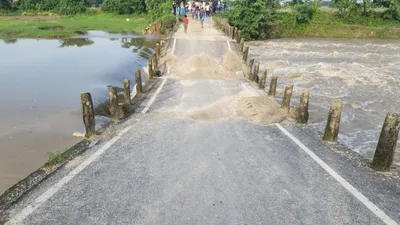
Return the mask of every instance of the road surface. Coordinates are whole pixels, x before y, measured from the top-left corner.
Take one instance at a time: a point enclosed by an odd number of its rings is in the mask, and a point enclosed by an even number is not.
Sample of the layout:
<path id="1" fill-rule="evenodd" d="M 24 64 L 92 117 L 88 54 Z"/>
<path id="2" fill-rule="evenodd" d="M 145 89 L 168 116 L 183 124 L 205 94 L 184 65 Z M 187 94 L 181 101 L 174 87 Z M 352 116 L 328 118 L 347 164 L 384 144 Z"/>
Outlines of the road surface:
<path id="1" fill-rule="evenodd" d="M 143 103 L 138 112 L 128 120 L 120 134 L 102 145 L 93 148 L 71 162 L 29 193 L 10 209 L 10 224 L 159 224 L 217 224 L 335 224 L 396 224 L 400 222 L 399 182 L 372 171 L 356 158 L 352 159 L 345 151 L 334 152 L 331 147 L 319 141 L 317 135 L 306 128 L 286 121 L 279 124 L 260 125 L 236 112 L 238 95 L 263 96 L 252 84 L 233 73 L 226 79 L 211 74 L 215 65 L 207 63 L 212 70 L 199 71 L 184 63 L 193 56 L 200 56 L 205 53 L 216 61 L 223 60 L 223 56 L 236 46 L 233 42 L 211 26 L 211 20 L 207 19 L 204 29 L 200 28 L 198 21 L 191 21 L 188 34 L 184 34 L 182 26 L 175 35 L 168 50 L 169 54 L 174 56 L 168 73 L 157 81 L 158 88 L 154 92 L 151 99 Z M 194 60 L 202 61 L 201 57 Z"/>

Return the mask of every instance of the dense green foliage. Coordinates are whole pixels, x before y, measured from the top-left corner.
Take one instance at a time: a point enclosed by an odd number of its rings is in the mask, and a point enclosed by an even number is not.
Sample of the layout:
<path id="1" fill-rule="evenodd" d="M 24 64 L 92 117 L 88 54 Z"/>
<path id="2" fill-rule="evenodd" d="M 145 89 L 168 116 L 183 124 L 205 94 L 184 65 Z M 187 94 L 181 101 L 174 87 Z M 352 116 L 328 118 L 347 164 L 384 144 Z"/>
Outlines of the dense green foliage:
<path id="1" fill-rule="evenodd" d="M 66 15 L 81 13 L 86 11 L 86 7 L 95 5 L 97 4 L 96 0 L 19 0 L 18 2 L 19 6 L 22 10 L 30 12 L 34 12 L 49 11 L 61 14 Z"/>
<path id="2" fill-rule="evenodd" d="M 305 3 L 307 4 L 298 4 L 294 6 L 294 10 L 296 18 L 296 22 L 300 24 L 303 23 L 308 23 L 312 18 L 317 9 L 315 6 L 309 3 Z"/>
<path id="3" fill-rule="evenodd" d="M 146 12 L 146 7 L 145 0 L 104 0 L 102 7 L 101 6 L 102 11 L 115 13 L 120 14 L 142 13 Z"/>
<path id="4" fill-rule="evenodd" d="M 59 12 L 58 10 L 58 12 L 63 15 L 68 15 L 80 13 L 84 12 L 86 9 L 84 0 L 60 0 Z"/>
<path id="5" fill-rule="evenodd" d="M 11 4 L 7 1 L 9 0 L 0 0 L 0 10 L 7 10 L 11 8 Z"/>
<path id="6" fill-rule="evenodd" d="M 166 33 L 168 32 L 166 31 L 172 31 L 174 29 L 176 22 L 176 17 L 172 14 L 168 14 L 168 15 L 163 17 L 162 19 L 163 27 L 161 29 L 161 33 L 165 34 Z"/>
<path id="7" fill-rule="evenodd" d="M 172 5 L 172 0 L 146 0 L 146 5 L 148 13 L 152 21 L 154 21 L 167 15 L 171 15 Z"/>
<path id="8" fill-rule="evenodd" d="M 335 8 L 325 9 L 319 8 L 322 4 L 318 1 L 294 0 L 283 8 L 278 5 L 275 0 L 239 0 L 232 3 L 233 9 L 220 16 L 228 18 L 230 24 L 239 28 L 242 32 L 243 37 L 247 40 L 261 39 L 277 37 L 309 36 L 322 37 L 387 37 L 391 38 L 398 37 L 400 33 L 400 0 L 383 0 L 375 1 L 372 5 L 370 0 L 365 0 L 360 4 L 355 0 L 335 0 L 328 5 Z M 372 8 L 372 7 L 387 7 L 385 8 Z"/>
<path id="9" fill-rule="evenodd" d="M 272 37 L 276 36 L 279 31 L 279 24 L 277 24 L 273 17 L 274 11 L 272 5 L 268 5 L 266 1 L 262 0 L 238 0 L 233 3 L 233 8 L 228 14 L 229 22 L 234 26 L 238 27 L 242 31 L 242 35 L 246 40 L 255 39 L 263 39 Z"/>

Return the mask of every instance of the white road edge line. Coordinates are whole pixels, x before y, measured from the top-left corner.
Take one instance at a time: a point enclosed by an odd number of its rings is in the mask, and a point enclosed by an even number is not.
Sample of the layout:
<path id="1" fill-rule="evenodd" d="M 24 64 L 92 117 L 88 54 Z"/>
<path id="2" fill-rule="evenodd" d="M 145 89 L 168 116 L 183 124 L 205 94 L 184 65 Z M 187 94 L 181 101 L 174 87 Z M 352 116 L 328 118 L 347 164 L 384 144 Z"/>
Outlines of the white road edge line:
<path id="1" fill-rule="evenodd" d="M 79 165 L 73 170 L 45 192 L 37 198 L 8 221 L 5 225 L 17 225 L 21 224 L 23 220 L 31 214 L 45 202 L 49 199 L 58 191 L 89 165 L 105 152 L 127 132 L 134 126 L 128 126 L 118 133 L 118 135 L 109 141 L 93 154 Z M 159 94 L 167 79 L 166 77 L 148 103 L 146 107 L 141 113 L 145 114 L 149 108 L 153 103 L 158 94 Z"/>
<path id="2" fill-rule="evenodd" d="M 146 106 L 141 113 L 144 114 L 148 111 L 150 107 L 154 102 L 157 96 L 161 91 L 168 78 L 165 78 L 161 84 L 158 88 L 155 93 L 149 101 Z"/>
<path id="3" fill-rule="evenodd" d="M 67 175 L 64 177 L 53 186 L 51 187 L 45 192 L 37 198 L 30 204 L 13 217 L 10 221 L 8 221 L 5 225 L 21 224 L 23 220 L 38 208 L 58 191 L 89 165 L 94 161 L 107 150 L 127 132 L 133 127 L 129 126 L 119 132 L 117 136 L 113 138 L 79 165 Z"/>
<path id="4" fill-rule="evenodd" d="M 229 50 L 231 50 L 231 45 L 230 47 L 229 39 L 227 42 Z"/>
<path id="5" fill-rule="evenodd" d="M 243 90 L 248 91 L 246 92 L 250 92 L 250 91 L 246 85 L 242 82 L 241 83 Z"/>
<path id="6" fill-rule="evenodd" d="M 172 54 L 174 54 L 176 43 L 176 38 L 174 38 L 174 40 L 172 50 Z"/>
<path id="7" fill-rule="evenodd" d="M 395 221 L 388 216 L 379 208 L 365 196 L 349 183 L 329 166 L 299 140 L 295 137 L 279 124 L 275 124 L 280 130 L 301 148 L 305 152 L 315 161 L 350 193 L 355 197 L 362 203 L 372 212 L 387 225 L 399 225 Z"/>

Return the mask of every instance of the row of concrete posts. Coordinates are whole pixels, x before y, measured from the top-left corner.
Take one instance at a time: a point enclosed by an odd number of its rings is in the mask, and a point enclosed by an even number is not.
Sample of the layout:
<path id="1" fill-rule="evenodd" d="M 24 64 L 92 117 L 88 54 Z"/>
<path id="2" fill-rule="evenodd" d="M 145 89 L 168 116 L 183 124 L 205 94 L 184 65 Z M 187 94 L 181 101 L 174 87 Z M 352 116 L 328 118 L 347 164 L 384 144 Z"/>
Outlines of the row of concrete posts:
<path id="1" fill-rule="evenodd" d="M 371 165 L 372 168 L 379 171 L 390 171 L 393 162 L 400 129 L 400 113 L 388 113 L 383 124 L 378 143 Z M 239 29 L 232 26 L 226 20 L 219 18 L 215 19 L 215 20 L 225 34 L 237 42 L 239 51 L 243 54 L 243 61 L 247 66 L 248 69 L 247 74 L 249 80 L 258 83 L 259 88 L 265 90 L 267 75 L 267 70 L 262 71 L 261 79 L 259 76 L 259 68 L 260 64 L 252 59 L 248 60 L 249 50 L 249 46 L 245 46 L 244 40 L 241 36 L 241 32 Z M 338 100 L 334 100 L 331 105 L 328 115 L 327 121 L 322 139 L 328 142 L 333 143 L 337 142 L 339 131 L 342 108 L 342 103 Z M 309 115 L 308 111 L 309 99 L 310 94 L 308 90 L 304 90 L 301 95 L 298 108 L 294 108 L 294 117 L 298 123 L 307 123 Z M 293 90 L 293 85 L 287 85 L 285 88 L 284 94 L 281 105 L 282 108 L 287 108 L 290 112 L 290 101 Z M 268 96 L 275 97 L 278 77 L 272 75 L 268 92 Z"/>
<path id="2" fill-rule="evenodd" d="M 120 119 L 124 116 L 127 106 L 131 105 L 133 98 L 143 93 L 143 85 L 141 72 L 140 70 L 136 70 L 134 75 L 136 83 L 136 95 L 132 97 L 131 90 L 131 84 L 129 79 L 125 79 L 123 85 L 124 95 L 123 102 L 119 99 L 118 90 L 116 87 L 109 86 L 109 107 L 110 115 L 111 119 L 115 121 Z M 85 127 L 85 137 L 89 138 L 90 137 L 96 134 L 95 127 L 95 115 L 93 103 L 91 94 L 88 92 L 82 92 L 81 95 L 81 102 L 82 108 L 83 120 Z M 158 42 L 155 47 L 155 52 L 152 58 L 149 59 L 147 63 L 149 79 L 151 79 L 155 76 L 161 76 L 161 72 L 158 68 L 158 63 L 161 57 L 161 48 L 162 42 Z"/>

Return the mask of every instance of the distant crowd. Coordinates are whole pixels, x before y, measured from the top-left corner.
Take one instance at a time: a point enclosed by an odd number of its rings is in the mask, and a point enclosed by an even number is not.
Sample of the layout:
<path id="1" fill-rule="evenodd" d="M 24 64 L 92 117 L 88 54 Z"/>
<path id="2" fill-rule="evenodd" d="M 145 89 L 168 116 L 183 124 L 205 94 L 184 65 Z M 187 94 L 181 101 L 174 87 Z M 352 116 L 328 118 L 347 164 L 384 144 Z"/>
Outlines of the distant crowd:
<path id="1" fill-rule="evenodd" d="M 193 19 L 195 19 L 199 18 L 199 14 L 202 8 L 205 12 L 205 16 L 209 17 L 218 12 L 226 10 L 227 4 L 226 6 L 226 1 L 217 1 L 213 0 L 215 1 L 188 1 L 186 5 L 185 6 L 184 1 L 181 1 L 178 5 L 178 3 L 174 1 L 173 4 L 173 14 L 176 15 L 178 14 L 181 15 L 191 14 Z"/>

